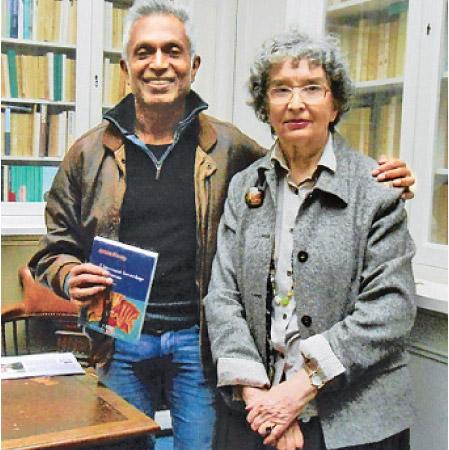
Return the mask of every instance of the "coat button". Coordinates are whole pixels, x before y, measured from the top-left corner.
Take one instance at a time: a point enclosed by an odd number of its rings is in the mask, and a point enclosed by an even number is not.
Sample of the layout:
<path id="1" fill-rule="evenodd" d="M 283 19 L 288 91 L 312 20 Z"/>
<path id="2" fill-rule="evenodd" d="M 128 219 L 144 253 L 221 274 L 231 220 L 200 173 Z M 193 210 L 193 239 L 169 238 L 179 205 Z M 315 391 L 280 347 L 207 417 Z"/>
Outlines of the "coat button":
<path id="1" fill-rule="evenodd" d="M 306 262 L 308 258 L 308 253 L 304 251 L 299 251 L 298 254 L 298 260 L 302 263 Z"/>
<path id="2" fill-rule="evenodd" d="M 303 315 L 301 319 L 302 324 L 306 327 L 310 327 L 312 323 L 312 318 L 310 316 L 306 315 Z"/>

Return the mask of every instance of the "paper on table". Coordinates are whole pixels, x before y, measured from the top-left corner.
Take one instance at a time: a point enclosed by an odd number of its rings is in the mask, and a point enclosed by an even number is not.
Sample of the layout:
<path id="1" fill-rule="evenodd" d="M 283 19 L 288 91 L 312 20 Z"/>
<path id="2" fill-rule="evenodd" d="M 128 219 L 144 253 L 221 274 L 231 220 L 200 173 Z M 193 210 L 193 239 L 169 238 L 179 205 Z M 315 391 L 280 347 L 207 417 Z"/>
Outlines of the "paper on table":
<path id="1" fill-rule="evenodd" d="M 48 353 L 28 355 L 5 357 L 1 357 L 1 379 L 10 379 L 31 377 L 44 376 L 49 376 L 75 374 L 82 374 L 86 373 L 72 353 L 68 352 L 64 353 Z"/>

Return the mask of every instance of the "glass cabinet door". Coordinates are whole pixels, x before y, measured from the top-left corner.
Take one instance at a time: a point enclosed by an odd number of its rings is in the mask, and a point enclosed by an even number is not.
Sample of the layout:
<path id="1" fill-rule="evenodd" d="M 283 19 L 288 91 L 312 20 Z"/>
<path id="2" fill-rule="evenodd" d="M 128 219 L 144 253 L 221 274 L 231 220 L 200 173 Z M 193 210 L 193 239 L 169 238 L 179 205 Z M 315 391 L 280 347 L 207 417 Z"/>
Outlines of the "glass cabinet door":
<path id="1" fill-rule="evenodd" d="M 129 92 L 127 84 L 120 68 L 120 60 L 121 56 L 124 19 L 132 2 L 124 0 L 118 1 L 104 0 L 104 13 L 103 42 L 104 49 L 103 58 L 103 112 L 115 105 Z"/>
<path id="2" fill-rule="evenodd" d="M 1 177 L 1 202 L 6 203 L 26 202 L 39 203 L 45 201 L 45 195 L 51 185 L 59 164 L 68 148 L 75 138 L 75 102 L 77 19 L 78 0 L 47 0 L 37 1 L 18 0 L 14 2 L 4 0 L 2 4 L 2 42 L 1 65 L 2 74 L 1 95 L 1 141 L 2 154 Z"/>
<path id="3" fill-rule="evenodd" d="M 342 50 L 349 63 L 350 76 L 355 85 L 356 93 L 350 112 L 344 116 L 337 128 L 354 148 L 375 158 L 381 155 L 399 157 L 401 128 L 403 80 L 407 27 L 408 1 L 395 1 L 375 0 L 355 1 L 329 0 L 326 22 L 327 31 L 339 37 Z"/>
<path id="4" fill-rule="evenodd" d="M 443 48 L 443 59 L 440 70 L 441 78 L 437 135 L 433 165 L 433 194 L 432 213 L 430 242 L 447 245 L 448 241 L 448 64 L 447 60 L 448 48 L 447 32 L 448 34 L 447 13 L 446 15 L 445 26 L 443 36 L 444 41 Z"/>

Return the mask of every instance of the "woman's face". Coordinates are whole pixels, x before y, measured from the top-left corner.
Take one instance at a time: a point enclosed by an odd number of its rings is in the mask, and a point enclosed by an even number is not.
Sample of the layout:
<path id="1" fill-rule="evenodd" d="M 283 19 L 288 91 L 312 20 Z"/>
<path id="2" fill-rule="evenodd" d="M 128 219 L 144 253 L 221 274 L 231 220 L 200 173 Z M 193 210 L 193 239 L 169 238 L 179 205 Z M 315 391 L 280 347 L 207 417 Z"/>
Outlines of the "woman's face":
<path id="1" fill-rule="evenodd" d="M 320 148 L 324 146 L 327 140 L 329 124 L 334 121 L 338 113 L 334 105 L 334 101 L 327 78 L 322 66 L 310 64 L 307 59 L 296 60 L 286 59 L 270 67 L 267 97 L 268 115 L 269 121 L 282 145 L 297 145 L 310 147 L 310 149 Z M 291 92 L 291 88 L 303 88 L 310 85 L 310 89 L 294 89 L 290 99 L 287 94 L 284 100 L 281 99 L 285 92 Z"/>

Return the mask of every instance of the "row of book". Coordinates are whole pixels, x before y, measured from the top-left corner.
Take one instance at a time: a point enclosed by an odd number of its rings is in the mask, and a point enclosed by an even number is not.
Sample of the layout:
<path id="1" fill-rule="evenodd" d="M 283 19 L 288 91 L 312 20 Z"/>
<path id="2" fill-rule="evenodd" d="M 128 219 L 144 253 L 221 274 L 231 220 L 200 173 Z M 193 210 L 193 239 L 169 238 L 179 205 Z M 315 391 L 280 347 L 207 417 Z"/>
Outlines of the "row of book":
<path id="1" fill-rule="evenodd" d="M 128 10 L 128 5 L 117 3 L 113 3 L 110 1 L 104 1 L 104 28 L 103 30 L 104 34 L 103 38 L 104 40 L 103 44 L 105 49 L 121 49 L 122 45 L 124 19 Z"/>
<path id="2" fill-rule="evenodd" d="M 77 0 L 2 0 L 2 37 L 43 41 L 75 44 L 77 35 Z"/>
<path id="3" fill-rule="evenodd" d="M 349 60 L 350 75 L 353 81 L 361 81 L 378 80 L 403 76 L 406 44 L 407 11 L 402 10 L 398 13 L 388 16 L 386 20 L 380 19 L 376 16 L 369 18 L 362 17 L 355 21 L 342 23 L 333 27 L 329 30 L 339 36 L 342 50 Z"/>
<path id="4" fill-rule="evenodd" d="M 1 168 L 2 181 L 1 186 L 1 202 L 41 202 L 45 201 L 45 195 L 50 188 L 58 168 L 53 166 L 2 165 Z"/>
<path id="5" fill-rule="evenodd" d="M 2 155 L 6 156 L 25 157 L 47 157 L 62 158 L 67 150 L 73 142 L 75 138 L 75 111 L 62 111 L 49 114 L 47 105 L 35 105 L 27 110 L 26 108 L 6 107 L 1 112 Z"/>
<path id="6" fill-rule="evenodd" d="M 388 98 L 384 98 L 382 102 L 371 105 L 355 107 L 344 117 L 342 121 L 338 126 L 339 132 L 346 138 L 353 148 L 373 157 L 376 158 L 381 155 L 386 155 L 389 157 L 399 157 L 400 147 L 402 109 L 402 98 L 398 95 L 394 95 Z"/>
<path id="7" fill-rule="evenodd" d="M 15 49 L 9 48 L 1 56 L 2 75 L 1 86 L 1 94 L 3 98 L 16 98 L 45 99 L 55 101 L 64 101 L 71 102 L 75 101 L 76 63 L 74 59 L 63 53 L 48 52 L 42 55 L 16 54 Z"/>
<path id="8" fill-rule="evenodd" d="M 119 61 L 114 61 L 107 57 L 105 57 L 103 71 L 103 103 L 108 106 L 114 105 L 130 91 L 130 90 L 125 77 L 120 67 Z"/>

